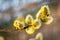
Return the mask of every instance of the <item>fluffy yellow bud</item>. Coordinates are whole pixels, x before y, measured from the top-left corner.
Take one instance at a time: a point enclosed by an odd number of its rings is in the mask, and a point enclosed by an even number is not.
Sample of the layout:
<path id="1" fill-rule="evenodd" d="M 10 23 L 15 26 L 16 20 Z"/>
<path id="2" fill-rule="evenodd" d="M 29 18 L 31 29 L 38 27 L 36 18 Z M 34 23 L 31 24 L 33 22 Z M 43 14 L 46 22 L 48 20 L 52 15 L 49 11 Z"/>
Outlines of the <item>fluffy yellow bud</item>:
<path id="1" fill-rule="evenodd" d="M 33 24 L 34 26 L 33 25 L 34 29 L 39 29 L 41 27 L 41 23 L 40 19 L 35 19 Z"/>
<path id="2" fill-rule="evenodd" d="M 54 17 L 51 16 L 47 17 L 45 22 L 43 23 L 47 24 L 47 25 L 52 23 L 53 19 L 53 18 Z"/>
<path id="3" fill-rule="evenodd" d="M 33 34 L 35 31 L 36 30 L 32 27 L 30 27 L 25 30 L 27 34 Z"/>
<path id="4" fill-rule="evenodd" d="M 31 25 L 33 22 L 33 17 L 31 15 L 27 15 L 25 20 L 26 24 L 27 24 Z"/>
<path id="5" fill-rule="evenodd" d="M 41 19 L 39 18 L 44 19 L 48 16 L 49 16 L 50 12 L 50 10 L 48 6 L 49 5 L 43 5 L 45 6 L 41 6 L 41 7 L 37 14 L 36 13 L 36 18 Z"/>
<path id="6" fill-rule="evenodd" d="M 43 40 L 43 36 L 42 33 L 38 33 L 35 38 L 37 40 Z"/>
<path id="7" fill-rule="evenodd" d="M 16 29 L 23 29 L 25 25 L 23 18 L 17 18 L 14 22 L 13 24 Z"/>

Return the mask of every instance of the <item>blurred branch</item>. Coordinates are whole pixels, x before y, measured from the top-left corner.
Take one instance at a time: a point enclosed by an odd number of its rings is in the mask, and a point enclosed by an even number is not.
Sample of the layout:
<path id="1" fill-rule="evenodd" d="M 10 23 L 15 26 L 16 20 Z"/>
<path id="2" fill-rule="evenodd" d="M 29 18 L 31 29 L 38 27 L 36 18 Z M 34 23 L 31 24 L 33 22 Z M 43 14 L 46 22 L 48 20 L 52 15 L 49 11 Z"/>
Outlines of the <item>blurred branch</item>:
<path id="1" fill-rule="evenodd" d="M 21 31 L 19 30 L 15 30 L 17 29 L 12 30 L 8 30 L 2 29 L 4 30 L 0 30 L 0 32 L 12 32 Z"/>

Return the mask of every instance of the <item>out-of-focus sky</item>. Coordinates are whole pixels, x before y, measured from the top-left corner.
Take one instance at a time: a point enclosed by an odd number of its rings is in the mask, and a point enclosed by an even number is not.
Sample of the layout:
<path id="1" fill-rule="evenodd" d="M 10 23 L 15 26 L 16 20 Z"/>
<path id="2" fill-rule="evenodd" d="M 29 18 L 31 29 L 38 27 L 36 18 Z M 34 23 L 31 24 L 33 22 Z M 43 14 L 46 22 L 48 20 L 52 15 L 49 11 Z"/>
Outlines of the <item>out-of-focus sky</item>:
<path id="1" fill-rule="evenodd" d="M 1 11 L 5 11 L 9 9 L 11 7 L 13 7 L 14 10 L 20 9 L 26 5 L 30 3 L 39 2 L 42 0 L 0 0 L 0 9 Z"/>
<path id="2" fill-rule="evenodd" d="M 10 20 L 11 18 L 11 16 L 17 17 L 15 16 L 21 16 L 23 14 L 20 10 L 26 6 L 26 5 L 36 3 L 40 2 L 42 0 L 0 0 L 0 23 L 5 21 L 5 22 Z M 7 10 L 11 11 L 8 9 L 12 9 L 13 11 L 13 13 L 8 12 L 10 13 L 6 13 L 9 11 Z"/>

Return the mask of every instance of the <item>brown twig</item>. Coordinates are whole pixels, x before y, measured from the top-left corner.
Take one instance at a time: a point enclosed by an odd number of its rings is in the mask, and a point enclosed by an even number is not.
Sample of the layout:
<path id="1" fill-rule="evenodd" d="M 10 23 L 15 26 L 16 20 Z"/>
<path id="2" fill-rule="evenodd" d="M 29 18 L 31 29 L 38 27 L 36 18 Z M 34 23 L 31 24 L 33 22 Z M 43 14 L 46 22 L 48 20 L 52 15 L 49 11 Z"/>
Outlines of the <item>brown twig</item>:
<path id="1" fill-rule="evenodd" d="M 10 32 L 21 31 L 19 30 L 15 30 L 17 29 L 12 30 L 8 30 L 2 29 L 4 30 L 0 30 L 0 32 Z"/>

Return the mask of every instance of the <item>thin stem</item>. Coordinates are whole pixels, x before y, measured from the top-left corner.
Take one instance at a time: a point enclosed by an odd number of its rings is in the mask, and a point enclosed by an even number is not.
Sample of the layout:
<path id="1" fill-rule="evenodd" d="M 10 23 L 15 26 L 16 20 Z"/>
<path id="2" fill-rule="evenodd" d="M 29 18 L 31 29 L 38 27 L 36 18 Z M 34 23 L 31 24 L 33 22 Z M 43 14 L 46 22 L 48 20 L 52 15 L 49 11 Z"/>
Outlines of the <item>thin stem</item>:
<path id="1" fill-rule="evenodd" d="M 21 31 L 19 30 L 15 30 L 17 29 L 12 30 L 8 30 L 2 29 L 4 30 L 0 30 L 0 32 L 10 32 Z"/>

